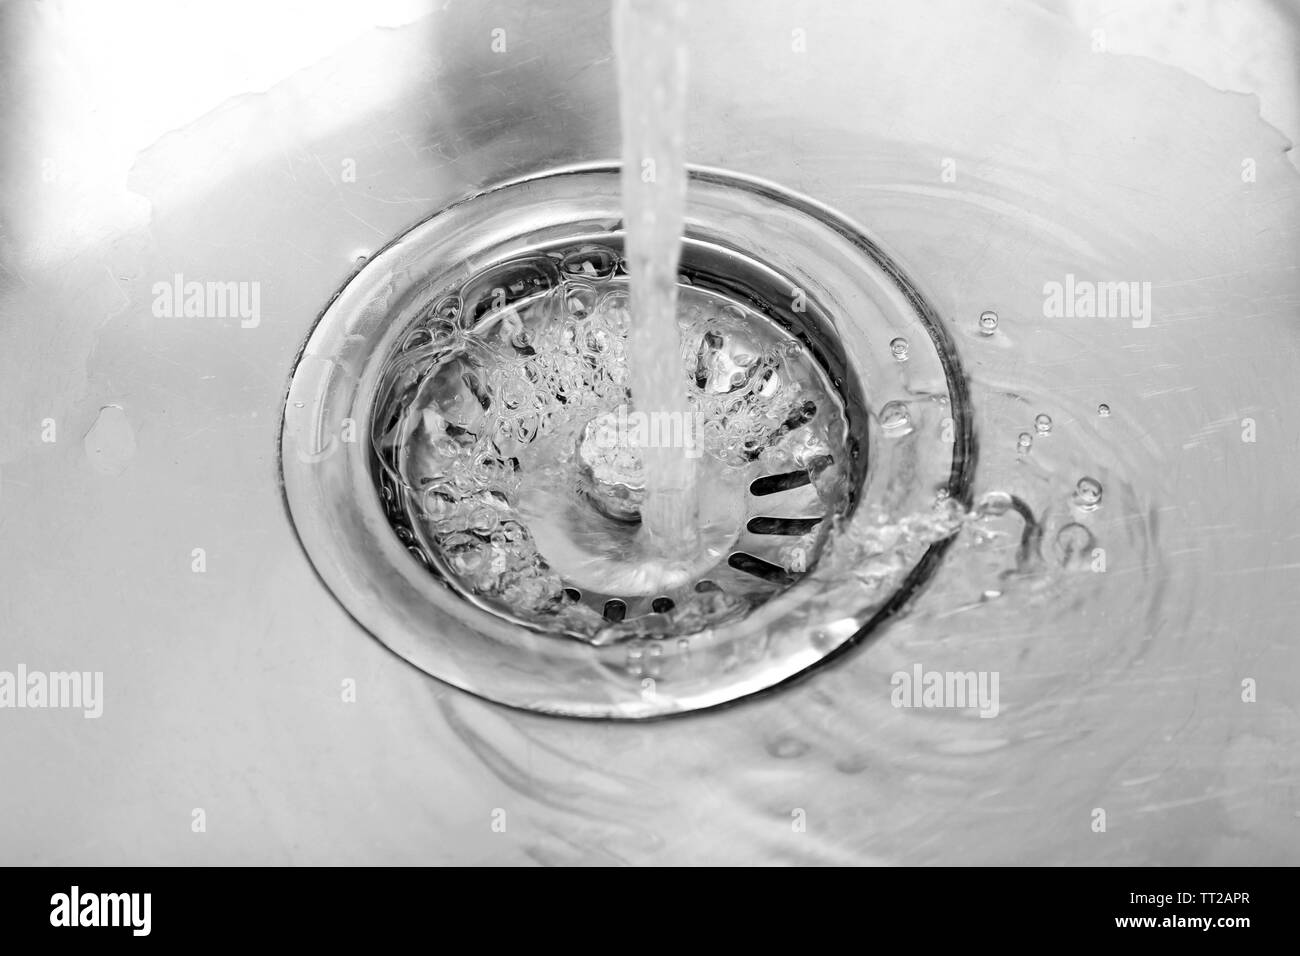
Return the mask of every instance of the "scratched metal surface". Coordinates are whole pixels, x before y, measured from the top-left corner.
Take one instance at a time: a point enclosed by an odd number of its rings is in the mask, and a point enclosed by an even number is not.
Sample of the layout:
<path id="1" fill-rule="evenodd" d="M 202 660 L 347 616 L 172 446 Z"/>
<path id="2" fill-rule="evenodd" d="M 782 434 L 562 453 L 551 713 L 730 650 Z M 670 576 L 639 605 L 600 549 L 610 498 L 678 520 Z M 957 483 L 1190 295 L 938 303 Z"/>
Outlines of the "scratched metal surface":
<path id="1" fill-rule="evenodd" d="M 1141 19 L 1085 3 L 976 5 L 701 4 L 693 44 L 691 160 L 769 178 L 828 203 L 881 235 L 948 316 L 972 316 L 990 302 L 1023 321 L 1003 358 L 983 358 L 962 338 L 972 374 L 1045 393 L 1127 395 L 1127 484 L 1144 504 L 1143 552 L 1077 604 L 1020 618 L 953 605 L 955 569 L 870 647 L 776 697 L 656 725 L 577 724 L 504 710 L 438 684 L 380 648 L 329 597 L 295 542 L 277 486 L 276 432 L 289 366 L 316 314 L 364 255 L 448 202 L 486 184 L 550 166 L 618 156 L 616 99 L 602 3 L 373 4 L 359 14 L 297 5 L 210 4 L 184 15 L 162 3 L 108 13 L 91 4 L 9 4 L 0 9 L 3 157 L 0 322 L 0 668 L 104 671 L 104 715 L 0 709 L 0 863 L 830 862 L 1242 863 L 1300 861 L 1295 620 L 1300 531 L 1296 502 L 1297 224 L 1295 12 L 1273 4 L 1192 4 Z M 1150 330 L 1034 321 L 1045 276 L 1023 265 L 1064 234 L 1081 262 L 1128 260 L 1164 297 Z M 1001 671 L 1004 715 L 987 721 L 892 709 L 888 674 L 916 660 Z M 260 322 L 155 317 L 152 286 L 179 273 L 188 279 L 260 282 Z M 1242 679 L 1258 680 L 1258 701 L 1241 701 Z M 1107 832 L 1090 829 L 1094 808 L 1107 809 Z M 1239 440 L 1245 417 L 1257 422 L 1257 442 Z M 957 182 L 940 179 L 944 159 L 956 160 Z M 345 679 L 356 680 L 356 703 L 340 700 Z"/>

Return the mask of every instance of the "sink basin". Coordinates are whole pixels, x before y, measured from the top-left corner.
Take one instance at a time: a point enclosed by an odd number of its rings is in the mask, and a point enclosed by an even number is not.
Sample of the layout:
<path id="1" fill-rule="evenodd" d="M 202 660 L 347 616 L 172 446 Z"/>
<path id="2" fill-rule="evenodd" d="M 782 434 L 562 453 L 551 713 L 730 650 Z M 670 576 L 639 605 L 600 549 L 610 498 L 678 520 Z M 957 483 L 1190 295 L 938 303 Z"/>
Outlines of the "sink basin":
<path id="1" fill-rule="evenodd" d="M 619 156 L 617 96 L 604 2 L 236 4 L 6 5 L 0 12 L 4 173 L 0 192 L 0 670 L 102 672 L 102 714 L 51 708 L 0 713 L 0 860 L 10 863 L 989 863 L 1160 864 L 1294 863 L 1300 860 L 1295 622 L 1300 529 L 1293 477 L 1300 458 L 1296 404 L 1299 182 L 1294 150 L 1300 21 L 1280 4 L 1149 4 L 1141 18 L 1089 2 L 931 3 L 699 3 L 691 39 L 690 162 L 780 183 L 860 225 L 906 268 L 947 324 L 970 379 L 980 454 L 976 493 L 1017 487 L 1045 531 L 1037 549 L 1074 548 L 1064 523 L 1078 478 L 1106 486 L 1089 531 L 1092 568 L 1036 589 L 1018 583 L 1013 552 L 974 539 L 953 548 L 927 588 L 868 644 L 778 692 L 676 720 L 631 724 L 572 721 L 501 707 L 434 680 L 373 640 L 317 576 L 294 532 L 279 479 L 278 442 L 291 369 L 315 322 L 335 294 L 388 242 L 452 203 L 512 178 Z M 916 666 L 1000 674 L 998 716 L 897 706 L 890 676 Z M 1050 309 L 1052 283 L 1125 283 L 1146 305 Z M 1000 316 L 995 335 L 980 331 L 985 310 Z M 1046 437 L 1032 423 L 1044 411 L 1056 422 Z"/>

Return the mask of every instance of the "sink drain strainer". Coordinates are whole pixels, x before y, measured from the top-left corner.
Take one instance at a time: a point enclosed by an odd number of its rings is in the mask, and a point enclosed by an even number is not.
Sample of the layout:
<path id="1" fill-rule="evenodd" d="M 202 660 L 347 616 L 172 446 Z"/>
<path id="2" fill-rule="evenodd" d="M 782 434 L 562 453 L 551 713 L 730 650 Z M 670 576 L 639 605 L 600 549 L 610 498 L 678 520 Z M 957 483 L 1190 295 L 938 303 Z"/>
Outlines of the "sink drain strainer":
<path id="1" fill-rule="evenodd" d="M 624 351 L 629 327 L 628 292 L 617 239 L 601 236 L 557 244 L 486 268 L 436 300 L 425 319 L 418 319 L 383 368 L 371 432 L 378 463 L 379 489 L 396 532 L 416 557 L 465 598 L 505 618 L 602 645 L 640 636 L 660 639 L 691 634 L 746 614 L 791 585 L 815 563 L 832 516 L 846 509 L 863 439 L 848 424 L 867 420 L 852 378 L 835 387 L 813 351 L 821 332 L 809 314 L 789 308 L 791 297 L 743 257 L 696 241 L 688 242 L 683 264 L 680 309 L 683 344 L 680 385 L 694 411 L 688 420 L 658 420 L 630 408 Z M 697 460 L 701 552 L 687 563 L 667 563 L 641 547 L 639 504 L 643 489 L 639 447 L 650 441 L 677 445 Z M 763 303 L 766 315 L 746 303 Z"/>
<path id="2" fill-rule="evenodd" d="M 314 329 L 294 372 L 286 407 L 281 456 L 288 505 L 304 548 L 329 587 L 355 618 L 393 650 L 436 677 L 504 704 L 576 716 L 649 717 L 714 705 L 773 686 L 853 643 L 912 591 L 938 559 L 945 520 L 965 498 L 970 445 L 963 381 L 942 328 L 917 291 L 876 244 L 823 208 L 759 182 L 710 171 L 694 171 L 680 277 L 681 380 L 693 413 L 689 422 L 655 422 L 628 406 L 624 352 L 629 322 L 616 167 L 585 167 L 512 182 L 450 207 L 377 253 L 331 302 Z M 641 480 L 638 447 L 649 429 L 673 429 L 699 462 L 701 555 L 689 563 L 660 568 L 637 550 Z"/>

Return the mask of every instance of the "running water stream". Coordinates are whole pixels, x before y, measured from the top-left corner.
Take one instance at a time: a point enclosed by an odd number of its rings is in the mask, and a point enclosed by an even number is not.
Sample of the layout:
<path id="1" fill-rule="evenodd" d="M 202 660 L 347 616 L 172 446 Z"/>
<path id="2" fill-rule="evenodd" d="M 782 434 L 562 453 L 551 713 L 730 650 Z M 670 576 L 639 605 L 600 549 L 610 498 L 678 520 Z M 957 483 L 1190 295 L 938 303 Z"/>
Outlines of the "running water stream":
<path id="1" fill-rule="evenodd" d="M 695 440 L 694 417 L 688 401 L 677 318 L 677 276 L 685 213 L 686 181 L 683 124 L 686 92 L 685 3 L 654 0 L 618 0 L 614 7 L 613 30 L 618 73 L 622 142 L 622 186 L 632 318 L 627 351 L 631 396 L 640 421 L 650 424 L 641 435 L 645 490 L 641 514 L 644 541 L 651 554 L 688 556 L 699 549 L 695 462 L 684 447 Z"/>

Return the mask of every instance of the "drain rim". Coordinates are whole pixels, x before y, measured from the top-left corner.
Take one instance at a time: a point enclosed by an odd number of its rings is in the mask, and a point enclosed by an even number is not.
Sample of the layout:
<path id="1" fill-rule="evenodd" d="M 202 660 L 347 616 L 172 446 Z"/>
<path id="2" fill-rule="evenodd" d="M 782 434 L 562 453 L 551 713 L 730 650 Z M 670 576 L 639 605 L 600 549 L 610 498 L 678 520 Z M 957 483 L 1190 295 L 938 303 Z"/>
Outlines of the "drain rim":
<path id="1" fill-rule="evenodd" d="M 885 599 L 825 616 L 778 598 L 745 618 L 740 628 L 723 627 L 674 642 L 637 642 L 600 649 L 491 620 L 488 611 L 469 616 L 438 605 L 437 581 L 413 562 L 392 532 L 369 482 L 370 458 L 340 444 L 327 426 L 373 406 L 378 361 L 400 331 L 390 317 L 403 298 L 419 290 L 418 266 L 461 231 L 478 228 L 479 249 L 492 241 L 505 246 L 519 231 L 519 198 L 542 204 L 561 195 L 589 220 L 616 226 L 618 166 L 598 163 L 547 171 L 498 185 L 447 207 L 386 245 L 334 295 L 315 323 L 292 372 L 281 429 L 280 466 L 286 505 L 295 534 L 328 590 L 360 625 L 391 649 L 430 675 L 487 699 L 537 712 L 585 717 L 646 719 L 718 706 L 790 683 L 862 642 L 880 622 L 902 606 L 937 566 L 950 541 L 928 545 Z M 885 317 L 933 340 L 957 425 L 943 480 L 948 496 L 968 504 L 975 451 L 964 381 L 951 340 L 936 313 L 891 257 L 861 229 L 824 206 L 768 182 L 715 169 L 691 169 L 692 201 L 716 216 L 746 216 L 762 205 L 821 242 L 836 242 L 841 269 L 859 273 L 869 262 L 879 274 L 848 279 L 902 304 Z M 485 223 L 484 207 L 500 212 L 503 201 L 513 210 L 510 229 L 496 217 Z M 550 227 L 556 236 L 571 236 L 578 231 L 572 220 Z M 695 670 L 684 677 L 664 673 L 684 661 Z M 339 513 L 328 504 L 341 498 L 356 505 Z"/>

